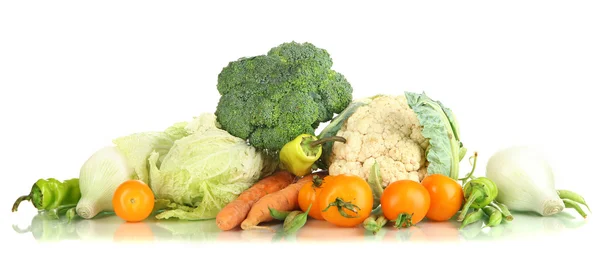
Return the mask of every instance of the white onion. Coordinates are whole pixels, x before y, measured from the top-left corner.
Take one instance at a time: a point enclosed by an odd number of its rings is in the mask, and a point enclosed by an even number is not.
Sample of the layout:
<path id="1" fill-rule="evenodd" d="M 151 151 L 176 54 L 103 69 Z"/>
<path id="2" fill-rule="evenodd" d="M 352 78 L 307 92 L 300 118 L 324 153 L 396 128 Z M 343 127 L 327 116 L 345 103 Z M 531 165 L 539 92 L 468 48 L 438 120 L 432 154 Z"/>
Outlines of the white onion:
<path id="1" fill-rule="evenodd" d="M 560 212 L 565 209 L 564 203 L 557 193 L 555 186 L 554 175 L 551 167 L 548 162 L 541 154 L 541 153 L 530 147 L 524 146 L 514 146 L 499 151 L 492 155 L 488 161 L 486 169 L 486 176 L 496 183 L 498 190 L 498 194 L 497 198 L 498 202 L 505 204 L 510 210 L 528 212 L 534 212 L 544 216 L 550 216 Z"/>
<path id="2" fill-rule="evenodd" d="M 109 146 L 96 151 L 83 165 L 80 170 L 79 180 L 81 193 L 81 198 L 78 203 L 76 209 L 76 213 L 84 219 L 88 219 L 92 218 L 101 212 L 105 211 L 109 212 L 113 210 L 112 201 L 113 194 L 118 186 L 126 180 L 133 179 L 136 175 L 133 167 L 129 167 L 124 156 L 119 151 L 116 147 Z"/>

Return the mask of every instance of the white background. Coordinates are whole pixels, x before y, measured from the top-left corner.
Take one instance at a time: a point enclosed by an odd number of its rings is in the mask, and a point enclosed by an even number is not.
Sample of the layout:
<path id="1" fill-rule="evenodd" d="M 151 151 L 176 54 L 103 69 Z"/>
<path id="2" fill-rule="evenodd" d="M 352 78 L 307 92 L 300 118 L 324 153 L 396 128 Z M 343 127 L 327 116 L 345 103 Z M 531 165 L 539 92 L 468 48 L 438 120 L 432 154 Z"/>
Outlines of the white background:
<path id="1" fill-rule="evenodd" d="M 453 109 L 459 119 L 463 141 L 471 151 L 479 151 L 478 174 L 483 174 L 487 157 L 502 147 L 519 144 L 534 145 L 546 151 L 554 169 L 557 187 L 574 190 L 585 196 L 593 210 L 597 208 L 600 134 L 597 87 L 600 82 L 600 6 L 596 1 L 422 1 L 400 2 L 365 1 L 361 2 L 339 1 L 213 1 L 209 3 L 194 1 L 3 1 L 0 5 L 0 152 L 2 179 L 0 201 L 0 242 L 31 249 L 56 247 L 56 251 L 76 250 L 92 243 L 74 242 L 40 245 L 29 235 L 15 234 L 10 225 L 29 222 L 35 211 L 24 207 L 16 215 L 8 211 L 15 198 L 26 193 L 37 179 L 52 177 L 63 179 L 77 177 L 79 168 L 90 154 L 116 137 L 140 131 L 161 130 L 177 121 L 188 120 L 202 112 L 213 112 L 219 99 L 216 87 L 217 75 L 228 62 L 243 56 L 262 54 L 272 47 L 287 41 L 310 42 L 329 51 L 334 61 L 334 69 L 344 74 L 353 85 L 355 98 L 381 93 L 397 94 L 406 91 L 424 91 Z M 596 232 L 592 213 L 586 225 L 557 235 L 535 230 L 535 240 L 520 241 L 518 237 L 510 238 L 512 245 L 500 245 L 492 241 L 462 243 L 490 245 L 486 250 L 508 251 L 523 244 L 554 250 L 588 242 Z M 433 239 L 425 246 L 459 252 L 459 247 L 446 248 Z M 233 245 L 209 245 L 216 250 L 225 250 Z M 93 248 L 112 248 L 108 242 Z M 365 248 L 374 248 L 370 243 L 358 243 Z M 465 166 L 460 171 L 464 175 L 469 169 Z"/>

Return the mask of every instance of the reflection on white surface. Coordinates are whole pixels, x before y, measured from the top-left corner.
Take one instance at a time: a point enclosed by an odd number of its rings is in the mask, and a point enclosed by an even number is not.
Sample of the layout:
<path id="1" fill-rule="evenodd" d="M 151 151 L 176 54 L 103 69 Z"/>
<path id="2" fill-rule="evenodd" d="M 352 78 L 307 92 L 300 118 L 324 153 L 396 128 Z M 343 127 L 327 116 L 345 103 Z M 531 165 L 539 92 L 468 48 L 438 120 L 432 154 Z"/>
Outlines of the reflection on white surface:
<path id="1" fill-rule="evenodd" d="M 86 241 L 140 242 L 157 241 L 232 241 L 255 242 L 277 242 L 284 241 L 289 242 L 350 241 L 383 241 L 388 242 L 411 241 L 460 241 L 491 240 L 506 238 L 520 238 L 544 234 L 552 234 L 578 228 L 586 224 L 585 220 L 567 213 L 563 213 L 550 217 L 542 217 L 532 214 L 525 214 L 515 213 L 513 221 L 491 228 L 484 228 L 483 222 L 476 223 L 459 230 L 459 223 L 455 221 L 439 222 L 432 222 L 424 221 L 410 228 L 397 230 L 389 225 L 376 235 L 366 232 L 362 227 L 350 228 L 340 228 L 323 221 L 309 220 L 306 225 L 295 234 L 291 235 L 284 235 L 263 230 L 251 230 L 247 231 L 237 230 L 223 232 L 216 227 L 214 220 L 198 221 L 157 220 L 149 219 L 145 222 L 135 223 L 126 223 L 114 215 L 109 215 L 89 220 L 77 220 L 70 222 L 63 218 L 56 220 L 47 218 L 43 215 L 35 215 L 28 226 L 12 225 L 16 234 L 29 234 L 38 242 L 79 240 Z M 266 224 L 279 232 L 282 226 L 276 223 Z"/>

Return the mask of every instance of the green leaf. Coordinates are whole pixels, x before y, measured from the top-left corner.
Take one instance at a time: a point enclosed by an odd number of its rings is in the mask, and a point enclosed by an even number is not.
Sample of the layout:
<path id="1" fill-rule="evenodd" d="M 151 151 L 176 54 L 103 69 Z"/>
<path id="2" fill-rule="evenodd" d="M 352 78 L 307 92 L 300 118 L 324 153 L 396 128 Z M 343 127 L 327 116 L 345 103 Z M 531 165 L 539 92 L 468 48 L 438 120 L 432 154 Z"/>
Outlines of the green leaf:
<path id="1" fill-rule="evenodd" d="M 270 207 L 269 208 L 270 214 L 272 218 L 282 221 L 286 219 L 286 218 L 290 213 L 290 211 L 279 211 Z"/>
<path id="2" fill-rule="evenodd" d="M 378 207 L 380 203 L 380 199 L 384 189 L 382 185 L 382 178 L 380 174 L 380 167 L 377 161 L 376 160 L 371 168 L 370 173 L 368 179 L 368 183 L 370 186 L 372 190 L 373 194 L 373 209 L 377 208 Z"/>
<path id="3" fill-rule="evenodd" d="M 429 140 L 430 146 L 426 156 L 429 163 L 428 170 L 428 174 L 442 174 L 450 177 L 454 179 L 458 179 L 459 164 L 461 153 L 466 153 L 466 150 L 461 152 L 461 144 L 458 138 L 458 125 L 451 111 L 437 102 L 432 100 L 423 93 L 421 94 L 406 92 L 405 95 L 410 108 L 416 113 L 420 123 L 423 127 L 422 135 Z"/>

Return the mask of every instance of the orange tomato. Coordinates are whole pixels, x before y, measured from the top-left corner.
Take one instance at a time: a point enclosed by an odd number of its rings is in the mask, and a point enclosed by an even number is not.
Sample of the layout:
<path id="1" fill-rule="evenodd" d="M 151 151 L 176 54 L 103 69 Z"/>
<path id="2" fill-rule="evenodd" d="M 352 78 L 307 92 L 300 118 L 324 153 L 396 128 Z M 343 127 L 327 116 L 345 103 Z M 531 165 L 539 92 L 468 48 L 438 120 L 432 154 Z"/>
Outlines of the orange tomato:
<path id="1" fill-rule="evenodd" d="M 398 225 L 403 227 L 417 224 L 424 218 L 430 207 L 430 197 L 426 188 L 416 181 L 410 180 L 398 180 L 388 185 L 384 190 L 380 199 L 382 212 L 387 219 L 394 222 L 401 214 L 406 215 L 407 222 L 400 225 Z"/>
<path id="2" fill-rule="evenodd" d="M 373 206 L 373 193 L 368 183 L 361 177 L 353 175 L 335 175 L 321 191 L 318 197 L 318 205 L 324 220 L 340 227 L 353 227 L 358 225 L 364 221 L 370 214 Z"/>
<path id="3" fill-rule="evenodd" d="M 151 213 L 154 207 L 154 194 L 147 184 L 138 180 L 129 180 L 120 184 L 117 188 L 113 196 L 112 202 L 114 211 L 117 216 L 128 222 L 138 222 L 147 218 Z"/>
<path id="4" fill-rule="evenodd" d="M 434 174 L 424 178 L 421 183 L 429 192 L 431 199 L 431 204 L 426 216 L 429 220 L 436 221 L 446 221 L 453 217 L 461 208 L 464 199 L 462 186 L 458 182 L 444 175 L 438 174 Z"/>
<path id="5" fill-rule="evenodd" d="M 307 208 L 312 204 L 309 214 L 310 217 L 319 220 L 324 220 L 318 205 L 317 201 L 320 194 L 323 188 L 333 177 L 328 175 L 323 178 L 319 176 L 311 182 L 304 184 L 300 190 L 298 196 L 298 201 L 300 209 L 304 212 L 309 209 Z"/>

